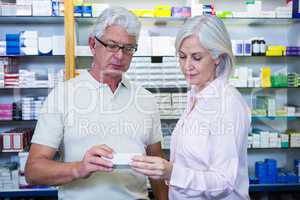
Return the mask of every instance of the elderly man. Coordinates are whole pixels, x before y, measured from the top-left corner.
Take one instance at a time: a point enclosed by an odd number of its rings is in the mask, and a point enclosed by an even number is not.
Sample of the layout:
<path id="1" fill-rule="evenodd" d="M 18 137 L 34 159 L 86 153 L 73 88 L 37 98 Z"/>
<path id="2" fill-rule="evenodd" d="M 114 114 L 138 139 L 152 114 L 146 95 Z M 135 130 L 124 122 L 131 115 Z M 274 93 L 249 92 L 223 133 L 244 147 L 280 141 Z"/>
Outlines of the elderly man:
<path id="1" fill-rule="evenodd" d="M 130 168 L 115 168 L 110 159 L 117 153 L 133 153 L 146 154 L 152 156 L 163 156 L 160 143 L 162 137 L 159 114 L 154 98 L 148 91 L 129 82 L 122 74 L 128 70 L 133 55 L 137 48 L 137 42 L 141 24 L 130 11 L 120 7 L 109 7 L 99 17 L 93 32 L 89 38 L 89 45 L 94 58 L 90 70 L 82 73 L 77 77 L 60 85 L 51 92 L 44 104 L 34 134 L 25 171 L 27 181 L 32 184 L 59 185 L 59 199 L 71 200 L 107 199 L 111 200 L 148 199 L 146 177 L 137 173 Z M 150 180 L 156 199 L 167 199 L 167 189 L 163 182 L 155 180 Z M 57 151 L 61 152 L 63 162 L 55 161 L 54 157 Z"/>

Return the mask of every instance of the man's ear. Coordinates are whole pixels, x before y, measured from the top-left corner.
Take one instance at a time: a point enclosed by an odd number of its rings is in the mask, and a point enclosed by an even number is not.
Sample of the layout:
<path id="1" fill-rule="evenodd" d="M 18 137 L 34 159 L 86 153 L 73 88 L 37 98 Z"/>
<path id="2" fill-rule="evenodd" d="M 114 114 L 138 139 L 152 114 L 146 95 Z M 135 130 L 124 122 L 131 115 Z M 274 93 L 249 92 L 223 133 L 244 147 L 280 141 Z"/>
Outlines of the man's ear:
<path id="1" fill-rule="evenodd" d="M 95 45 L 96 45 L 94 37 L 92 37 L 90 36 L 88 40 L 88 42 L 92 55 L 95 55 Z"/>

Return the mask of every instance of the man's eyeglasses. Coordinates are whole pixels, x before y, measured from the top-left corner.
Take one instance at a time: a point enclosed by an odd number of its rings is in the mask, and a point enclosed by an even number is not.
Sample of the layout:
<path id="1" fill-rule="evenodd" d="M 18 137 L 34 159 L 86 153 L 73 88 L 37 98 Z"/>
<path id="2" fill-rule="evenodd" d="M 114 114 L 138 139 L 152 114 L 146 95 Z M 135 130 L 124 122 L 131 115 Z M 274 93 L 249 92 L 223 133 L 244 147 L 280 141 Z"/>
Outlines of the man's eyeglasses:
<path id="1" fill-rule="evenodd" d="M 99 38 L 95 37 L 96 40 L 100 43 L 109 51 L 115 53 L 119 51 L 121 49 L 123 53 L 129 55 L 133 55 L 137 50 L 137 45 L 122 45 L 122 46 L 118 44 L 114 43 L 106 43 L 100 40 Z"/>

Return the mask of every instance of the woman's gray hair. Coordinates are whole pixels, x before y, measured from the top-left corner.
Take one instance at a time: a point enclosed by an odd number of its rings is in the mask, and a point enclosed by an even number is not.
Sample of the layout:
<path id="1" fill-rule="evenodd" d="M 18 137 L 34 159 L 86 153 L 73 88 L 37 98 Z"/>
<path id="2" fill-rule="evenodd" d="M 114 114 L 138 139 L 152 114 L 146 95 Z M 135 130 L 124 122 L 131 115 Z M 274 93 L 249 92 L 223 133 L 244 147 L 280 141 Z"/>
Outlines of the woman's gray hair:
<path id="1" fill-rule="evenodd" d="M 135 36 L 137 42 L 139 40 L 138 39 L 141 27 L 141 24 L 137 17 L 130 11 L 122 7 L 116 6 L 111 6 L 106 9 L 101 13 L 96 22 L 92 33 L 91 36 L 96 36 L 100 38 L 104 33 L 105 29 L 109 26 L 116 25 L 123 27 L 128 33 L 131 36 Z"/>
<path id="2" fill-rule="evenodd" d="M 192 35 L 197 36 L 200 42 L 210 53 L 214 59 L 220 57 L 220 62 L 216 69 L 216 76 L 228 80 L 232 70 L 234 63 L 234 57 L 232 51 L 232 47 L 230 37 L 224 24 L 220 19 L 214 16 L 209 16 L 204 15 L 200 16 L 196 16 L 186 21 L 183 26 L 179 31 L 176 38 L 175 45 L 177 54 L 184 39 Z"/>

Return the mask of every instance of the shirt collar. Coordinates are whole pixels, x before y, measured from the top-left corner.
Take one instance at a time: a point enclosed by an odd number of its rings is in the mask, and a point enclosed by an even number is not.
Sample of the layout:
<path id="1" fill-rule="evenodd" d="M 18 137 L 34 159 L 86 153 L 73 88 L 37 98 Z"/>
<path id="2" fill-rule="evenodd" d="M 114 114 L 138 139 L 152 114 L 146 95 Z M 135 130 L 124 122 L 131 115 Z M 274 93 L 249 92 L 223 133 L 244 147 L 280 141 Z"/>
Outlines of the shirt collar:
<path id="1" fill-rule="evenodd" d="M 81 72 L 81 75 L 85 76 L 94 87 L 97 88 L 105 87 L 108 85 L 103 83 L 102 83 L 98 81 L 90 74 L 88 70 L 85 70 Z M 122 77 L 121 82 L 119 84 L 121 83 L 121 85 L 127 88 L 128 89 L 129 89 L 131 84 L 130 83 L 129 79 L 123 74 Z"/>

